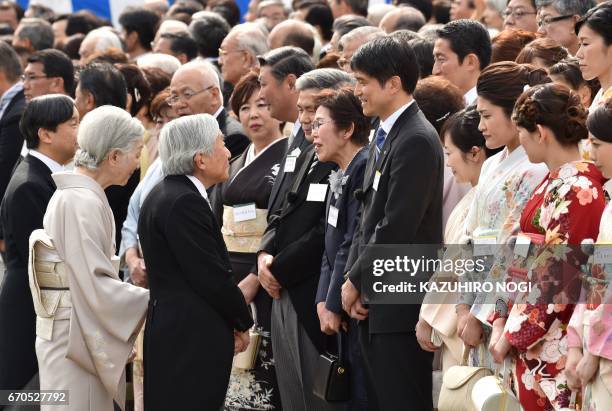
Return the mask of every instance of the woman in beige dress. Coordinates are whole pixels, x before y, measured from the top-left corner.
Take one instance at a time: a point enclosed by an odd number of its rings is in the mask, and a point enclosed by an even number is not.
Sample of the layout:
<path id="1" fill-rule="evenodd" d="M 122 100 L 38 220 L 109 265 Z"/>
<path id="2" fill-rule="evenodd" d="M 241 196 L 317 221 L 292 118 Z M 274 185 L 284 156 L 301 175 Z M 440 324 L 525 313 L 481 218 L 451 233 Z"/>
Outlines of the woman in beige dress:
<path id="1" fill-rule="evenodd" d="M 30 283 L 37 319 L 36 351 L 38 360 L 41 390 L 68 390 L 68 403 L 61 406 L 42 406 L 42 410 L 113 411 L 113 401 L 123 409 L 125 392 L 125 366 L 132 351 L 133 343 L 141 327 L 149 297 L 149 291 L 123 282 L 118 277 L 118 260 L 115 256 L 115 229 L 113 215 L 103 190 L 110 185 L 124 185 L 139 163 L 144 128 L 123 109 L 110 106 L 102 106 L 87 114 L 81 123 L 77 138 L 80 148 L 75 157 L 75 171 L 52 174 L 58 189 L 50 200 L 43 222 L 44 229 L 34 231 L 30 238 Z"/>
<path id="2" fill-rule="evenodd" d="M 466 242 L 464 223 L 473 199 L 475 190 L 484 161 L 499 150 L 488 149 L 485 145 L 485 140 L 478 128 L 480 117 L 474 105 L 455 114 L 448 119 L 441 131 L 447 156 L 447 164 L 451 169 L 458 183 L 468 183 L 473 187 L 459 202 L 451 213 L 447 222 L 445 232 L 445 245 L 450 247 L 446 252 L 452 254 L 462 249 L 458 246 Z M 420 320 L 417 326 L 417 339 L 424 350 L 433 351 L 441 348 L 442 364 L 442 370 L 446 371 L 451 366 L 459 364 L 461 360 L 463 343 L 457 334 L 457 316 L 455 310 L 456 299 L 454 294 L 449 293 L 427 294 L 421 309 Z M 439 281 L 444 280 L 457 279 L 455 273 L 443 273 L 436 273 L 435 280 Z M 444 258 L 453 258 L 453 256 L 446 254 Z"/>

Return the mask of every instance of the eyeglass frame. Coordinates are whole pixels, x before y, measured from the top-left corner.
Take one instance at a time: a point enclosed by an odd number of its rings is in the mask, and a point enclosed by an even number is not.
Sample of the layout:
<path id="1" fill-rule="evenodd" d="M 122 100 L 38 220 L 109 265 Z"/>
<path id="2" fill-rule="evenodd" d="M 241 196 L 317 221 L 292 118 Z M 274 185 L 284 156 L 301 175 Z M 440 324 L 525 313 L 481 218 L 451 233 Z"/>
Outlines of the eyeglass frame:
<path id="1" fill-rule="evenodd" d="M 537 24 L 539 28 L 550 25 L 552 23 L 570 18 L 574 16 L 574 14 L 566 14 L 568 15 L 552 16 L 548 16 L 542 19 L 536 21 Z"/>
<path id="2" fill-rule="evenodd" d="M 47 78 L 51 78 L 56 77 L 58 76 L 41 75 L 29 75 L 23 74 L 19 77 L 22 82 L 29 81 L 34 81 L 40 79 Z"/>
<path id="3" fill-rule="evenodd" d="M 323 125 L 330 123 L 335 123 L 335 121 L 331 119 L 325 120 L 327 121 L 322 122 L 318 119 L 316 119 L 312 121 L 311 126 L 311 131 L 315 131 L 318 132 L 319 128 Z"/>
<path id="4" fill-rule="evenodd" d="M 521 9 L 518 10 L 514 9 L 508 10 L 510 9 L 503 10 L 502 17 L 505 19 L 511 16 L 517 19 L 521 19 L 523 17 L 527 15 L 537 15 L 537 11 L 532 12 L 528 12 Z"/>
<path id="5" fill-rule="evenodd" d="M 212 89 L 216 87 L 215 85 L 212 85 L 207 87 L 188 96 L 187 97 L 184 93 L 180 95 L 176 93 L 173 97 L 172 95 L 165 100 L 166 103 L 171 107 L 175 105 L 180 101 L 188 101 L 197 95 L 203 93 Z"/>

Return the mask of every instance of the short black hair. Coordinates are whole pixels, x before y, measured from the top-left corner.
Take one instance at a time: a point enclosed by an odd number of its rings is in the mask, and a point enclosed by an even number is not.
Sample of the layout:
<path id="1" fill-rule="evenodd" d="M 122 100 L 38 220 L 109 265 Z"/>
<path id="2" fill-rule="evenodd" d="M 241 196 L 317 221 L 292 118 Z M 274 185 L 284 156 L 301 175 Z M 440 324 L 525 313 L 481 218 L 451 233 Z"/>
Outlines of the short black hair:
<path id="1" fill-rule="evenodd" d="M 415 38 L 408 42 L 409 45 L 413 50 L 416 56 L 419 67 L 419 78 L 422 79 L 432 75 L 434 60 L 433 54 L 434 42 L 430 40 L 421 38 Z"/>
<path id="2" fill-rule="evenodd" d="M 585 24 L 603 38 L 607 47 L 612 43 L 612 1 L 606 1 L 592 8 L 579 20 L 575 23 L 575 31 L 577 35 L 581 27 Z"/>
<path id="3" fill-rule="evenodd" d="M 228 24 L 232 27 L 240 23 L 241 14 L 240 9 L 234 0 L 211 0 L 208 4 L 208 6 L 212 12 L 216 13 L 223 17 Z"/>
<path id="4" fill-rule="evenodd" d="M 298 79 L 301 75 L 314 69 L 314 65 L 309 55 L 303 49 L 289 46 L 285 46 L 270 51 L 263 56 L 258 56 L 259 63 L 262 67 L 267 66 L 271 66 L 271 73 L 273 77 L 280 81 L 286 78 L 290 74 L 294 74 Z"/>
<path id="5" fill-rule="evenodd" d="M 66 27 L 65 32 L 67 36 L 71 36 L 78 33 L 86 34 L 93 30 L 93 29 L 101 27 L 103 25 L 103 21 L 90 11 L 86 10 L 81 10 L 77 12 L 70 14 L 67 19 L 67 23 Z"/>
<path id="6" fill-rule="evenodd" d="M 408 94 L 413 94 L 417 82 L 419 78 L 419 68 L 415 53 L 412 48 L 408 43 L 389 36 L 373 39 L 359 48 L 352 58 L 351 63 L 351 67 L 353 71 L 360 71 L 371 77 L 375 78 L 382 87 L 392 77 L 397 76 L 401 79 L 402 87 Z"/>
<path id="7" fill-rule="evenodd" d="M 196 41 L 192 38 L 190 34 L 186 32 L 177 32 L 173 33 L 164 33 L 159 37 L 170 40 L 170 48 L 173 53 L 178 54 L 186 54 L 188 61 L 192 60 L 196 58 L 198 54 L 198 47 Z"/>
<path id="8" fill-rule="evenodd" d="M 333 29 L 334 20 L 332 12 L 330 8 L 327 4 L 316 4 L 309 7 L 308 11 L 305 17 L 305 21 L 315 27 L 320 27 L 323 39 L 323 40 L 330 41 L 333 35 L 332 27 Z"/>
<path id="9" fill-rule="evenodd" d="M 193 21 L 189 26 L 189 31 L 191 34 L 197 45 L 200 56 L 205 57 L 218 57 L 218 50 L 223 40 L 232 28 L 230 26 L 224 18 L 217 14 L 213 13 L 210 13 Z"/>
<path id="10" fill-rule="evenodd" d="M 65 93 L 71 96 L 74 96 L 75 75 L 74 66 L 69 56 L 65 53 L 59 50 L 53 49 L 46 49 L 44 50 L 38 51 L 28 57 L 28 63 L 39 63 L 43 65 L 43 69 L 47 77 L 61 77 L 63 80 Z"/>
<path id="11" fill-rule="evenodd" d="M 294 46 L 300 48 L 305 51 L 309 56 L 313 55 L 314 48 L 315 42 L 314 37 L 311 32 L 306 33 L 306 32 L 296 30 L 289 33 L 285 38 L 283 44 L 287 46 Z"/>
<path id="12" fill-rule="evenodd" d="M 65 95 L 53 94 L 34 98 L 27 104 L 19 124 L 20 131 L 25 138 L 27 148 L 32 149 L 38 148 L 40 141 L 38 134 L 40 128 L 55 132 L 59 125 L 71 119 L 74 113 L 75 105 L 73 99 Z"/>
<path id="13" fill-rule="evenodd" d="M 124 109 L 126 108 L 127 98 L 127 86 L 124 77 L 120 71 L 108 63 L 93 63 L 88 65 L 79 72 L 79 86 L 80 90 L 88 93 L 93 96 L 96 108 L 105 105 L 112 105 Z"/>
<path id="14" fill-rule="evenodd" d="M 492 49 L 490 36 L 487 30 L 481 23 L 474 20 L 460 19 L 445 24 L 442 28 L 436 31 L 440 39 L 444 39 L 448 41 L 451 49 L 458 57 L 459 62 L 462 63 L 465 58 L 468 54 L 474 54 L 478 57 L 481 71 L 490 64 Z"/>
<path id="15" fill-rule="evenodd" d="M 121 14 L 119 18 L 119 22 L 123 27 L 127 33 L 136 32 L 138 35 L 141 46 L 147 50 L 151 50 L 151 43 L 154 39 L 161 18 L 154 11 L 141 7 L 128 7 Z"/>

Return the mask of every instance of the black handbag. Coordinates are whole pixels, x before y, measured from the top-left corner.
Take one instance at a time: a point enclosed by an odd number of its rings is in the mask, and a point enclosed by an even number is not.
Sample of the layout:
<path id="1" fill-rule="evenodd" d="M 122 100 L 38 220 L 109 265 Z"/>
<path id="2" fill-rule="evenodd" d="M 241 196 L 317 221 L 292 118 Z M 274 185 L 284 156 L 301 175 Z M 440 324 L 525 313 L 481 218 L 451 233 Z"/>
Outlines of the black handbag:
<path id="1" fill-rule="evenodd" d="M 343 344 L 345 336 L 341 329 L 337 334 L 338 348 L 338 355 L 331 354 L 328 352 L 320 355 L 317 364 L 316 372 L 313 389 L 313 394 L 322 399 L 329 402 L 337 402 L 348 401 L 350 398 L 350 389 L 349 366 Z"/>

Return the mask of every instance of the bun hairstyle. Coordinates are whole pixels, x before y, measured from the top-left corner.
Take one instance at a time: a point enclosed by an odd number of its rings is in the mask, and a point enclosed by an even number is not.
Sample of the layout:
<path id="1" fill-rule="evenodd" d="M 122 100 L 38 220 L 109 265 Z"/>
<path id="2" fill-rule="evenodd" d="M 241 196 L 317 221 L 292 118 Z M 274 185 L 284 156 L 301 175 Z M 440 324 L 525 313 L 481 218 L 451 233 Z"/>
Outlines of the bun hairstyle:
<path id="1" fill-rule="evenodd" d="M 588 137 L 588 132 L 586 126 L 587 110 L 582 106 L 579 95 L 563 84 L 554 83 L 535 86 L 527 90 L 521 95 L 516 103 L 512 117 L 516 125 L 532 132 L 536 130 L 536 125 L 548 127 L 553 133 L 557 141 L 564 146 L 576 145 L 579 141 Z"/>
<path id="2" fill-rule="evenodd" d="M 516 101 L 523 92 L 525 87 L 552 82 L 545 70 L 536 68 L 537 67 L 527 64 L 520 64 L 513 62 L 501 62 L 490 65 L 482 71 L 477 81 L 477 94 L 493 104 L 502 108 L 506 115 L 510 118 Z"/>
<path id="3" fill-rule="evenodd" d="M 443 139 L 449 138 L 453 144 L 455 146 L 464 153 L 470 153 L 473 147 L 478 147 L 483 149 L 487 158 L 494 154 L 503 148 L 493 149 L 486 148 L 485 139 L 482 133 L 478 128 L 480 120 L 480 116 L 474 105 L 473 105 L 451 115 L 443 126 L 440 135 Z"/>
<path id="4" fill-rule="evenodd" d="M 612 143 L 612 98 L 610 98 L 602 105 L 589 114 L 587 121 L 587 127 L 591 134 L 598 139 L 607 142 Z"/>

